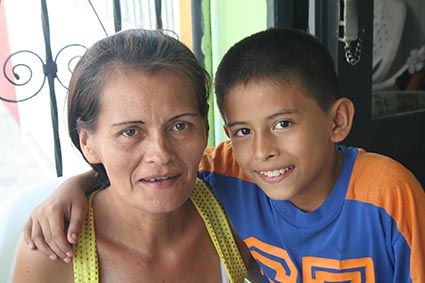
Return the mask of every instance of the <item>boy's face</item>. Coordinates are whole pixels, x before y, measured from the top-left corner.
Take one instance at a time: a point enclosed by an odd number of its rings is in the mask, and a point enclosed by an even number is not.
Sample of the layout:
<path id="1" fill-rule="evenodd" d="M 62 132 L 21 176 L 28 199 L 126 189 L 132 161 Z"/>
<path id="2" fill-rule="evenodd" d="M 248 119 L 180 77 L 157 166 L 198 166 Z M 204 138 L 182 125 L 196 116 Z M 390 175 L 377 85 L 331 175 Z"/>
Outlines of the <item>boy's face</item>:
<path id="1" fill-rule="evenodd" d="M 256 80 L 245 85 L 239 84 L 232 88 L 226 97 L 224 107 L 226 118 L 226 131 L 231 140 L 236 159 L 244 173 L 261 188 L 271 198 L 275 200 L 289 200 L 302 210 L 311 211 L 317 208 L 324 202 L 336 180 L 341 161 L 340 156 L 337 162 L 331 135 L 333 124 L 332 110 L 327 113 L 322 110 L 314 99 L 304 95 L 304 90 L 296 83 L 278 83 L 267 80 Z"/>

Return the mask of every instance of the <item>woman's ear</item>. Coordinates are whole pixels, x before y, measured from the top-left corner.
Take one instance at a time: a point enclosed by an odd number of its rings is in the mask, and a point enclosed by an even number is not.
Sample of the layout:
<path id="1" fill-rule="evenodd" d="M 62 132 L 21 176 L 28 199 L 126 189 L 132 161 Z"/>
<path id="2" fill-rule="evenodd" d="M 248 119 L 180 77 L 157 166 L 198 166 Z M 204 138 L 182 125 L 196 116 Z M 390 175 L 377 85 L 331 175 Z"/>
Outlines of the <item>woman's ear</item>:
<path id="1" fill-rule="evenodd" d="M 351 129 L 355 110 L 353 102 L 347 98 L 340 98 L 334 102 L 331 108 L 330 115 L 332 115 L 332 127 L 330 135 L 331 141 L 337 143 L 343 141 L 349 134 Z"/>
<path id="2" fill-rule="evenodd" d="M 207 118 L 204 123 L 205 127 L 206 142 L 206 146 L 208 145 L 209 133 L 210 128 L 209 125 Z"/>
<path id="3" fill-rule="evenodd" d="M 93 133 L 90 131 L 85 129 L 79 128 L 78 131 L 81 150 L 83 152 L 84 156 L 88 162 L 92 164 L 96 164 L 101 163 L 101 161 L 99 157 L 95 148 L 95 144 L 94 142 L 95 138 Z"/>
<path id="4" fill-rule="evenodd" d="M 230 140 L 231 137 L 230 132 L 228 128 L 224 125 L 223 128 L 226 135 Z"/>

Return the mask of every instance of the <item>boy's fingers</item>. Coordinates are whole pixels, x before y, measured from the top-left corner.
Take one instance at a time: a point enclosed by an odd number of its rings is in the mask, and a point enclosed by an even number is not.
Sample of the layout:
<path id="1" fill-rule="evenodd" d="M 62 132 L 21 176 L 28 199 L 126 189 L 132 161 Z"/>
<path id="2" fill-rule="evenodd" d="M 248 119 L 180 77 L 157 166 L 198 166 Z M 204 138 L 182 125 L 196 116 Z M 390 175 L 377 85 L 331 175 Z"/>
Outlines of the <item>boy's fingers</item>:
<path id="1" fill-rule="evenodd" d="M 33 250 L 37 249 L 37 248 L 31 237 L 32 225 L 32 218 L 29 218 L 26 222 L 23 228 L 23 237 L 25 242 L 29 248 Z"/>
<path id="2" fill-rule="evenodd" d="M 71 212 L 68 230 L 67 237 L 69 242 L 73 244 L 77 243 L 78 235 L 80 234 L 82 227 L 87 211 L 87 206 L 82 206 L 84 207 L 74 207 Z"/>
<path id="3" fill-rule="evenodd" d="M 49 223 L 46 219 L 46 221 L 34 222 L 33 220 L 32 238 L 36 245 L 39 250 L 46 255 L 52 260 L 56 260 L 57 258 L 66 259 L 67 255 L 60 249 L 56 242 L 56 240 L 53 236 L 50 227 Z"/>
<path id="4" fill-rule="evenodd" d="M 64 219 L 64 215 L 61 213 L 57 215 L 54 214 L 53 213 L 49 223 L 50 227 L 49 227 L 51 234 L 51 240 L 47 241 L 50 246 L 50 248 L 54 250 L 58 256 L 62 259 L 66 259 L 68 257 L 72 257 L 72 249 L 71 245 L 67 242 L 66 237 Z"/>
<path id="5" fill-rule="evenodd" d="M 38 222 L 34 222 L 32 226 L 31 234 L 31 238 L 38 250 L 53 260 L 56 259 L 53 257 L 54 253 L 49 247 L 45 241 L 42 231 L 42 229 Z"/>

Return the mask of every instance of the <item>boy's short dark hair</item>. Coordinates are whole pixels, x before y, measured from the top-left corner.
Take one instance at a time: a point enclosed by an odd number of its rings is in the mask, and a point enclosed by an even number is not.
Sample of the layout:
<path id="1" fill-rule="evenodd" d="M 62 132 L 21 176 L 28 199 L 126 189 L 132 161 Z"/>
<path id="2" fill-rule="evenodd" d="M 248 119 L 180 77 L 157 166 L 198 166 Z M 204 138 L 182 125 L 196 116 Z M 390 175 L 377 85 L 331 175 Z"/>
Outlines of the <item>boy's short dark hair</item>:
<path id="1" fill-rule="evenodd" d="M 235 86 L 239 84 L 246 84 L 254 80 L 269 80 L 282 83 L 297 83 L 305 89 L 305 94 L 313 97 L 324 111 L 328 111 L 331 105 L 339 95 L 338 79 L 332 57 L 326 48 L 312 35 L 300 30 L 284 28 L 272 28 L 254 34 L 238 42 L 227 51 L 218 67 L 215 78 L 215 88 L 219 109 L 224 118 L 224 99 L 228 92 Z"/>

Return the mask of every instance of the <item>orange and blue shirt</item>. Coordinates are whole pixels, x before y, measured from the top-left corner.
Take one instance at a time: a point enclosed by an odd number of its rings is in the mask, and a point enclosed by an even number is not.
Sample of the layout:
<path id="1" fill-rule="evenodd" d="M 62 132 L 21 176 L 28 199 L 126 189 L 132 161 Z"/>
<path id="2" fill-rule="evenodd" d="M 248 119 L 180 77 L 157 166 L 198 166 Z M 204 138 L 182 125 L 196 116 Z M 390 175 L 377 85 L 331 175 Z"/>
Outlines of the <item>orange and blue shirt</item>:
<path id="1" fill-rule="evenodd" d="M 307 214 L 300 210 L 289 201 L 275 201 L 266 196 L 260 188 L 249 180 L 241 171 L 233 155 L 230 142 L 226 141 L 213 148 L 207 149 L 201 163 L 199 175 L 215 190 L 237 232 L 245 242 L 267 278 L 263 282 L 308 283 L 386 282 L 425 283 L 425 194 L 413 174 L 396 161 L 381 155 L 367 152 L 358 148 L 340 146 L 338 150 L 343 151 L 344 163 L 339 177 L 327 200 L 316 210 Z"/>

